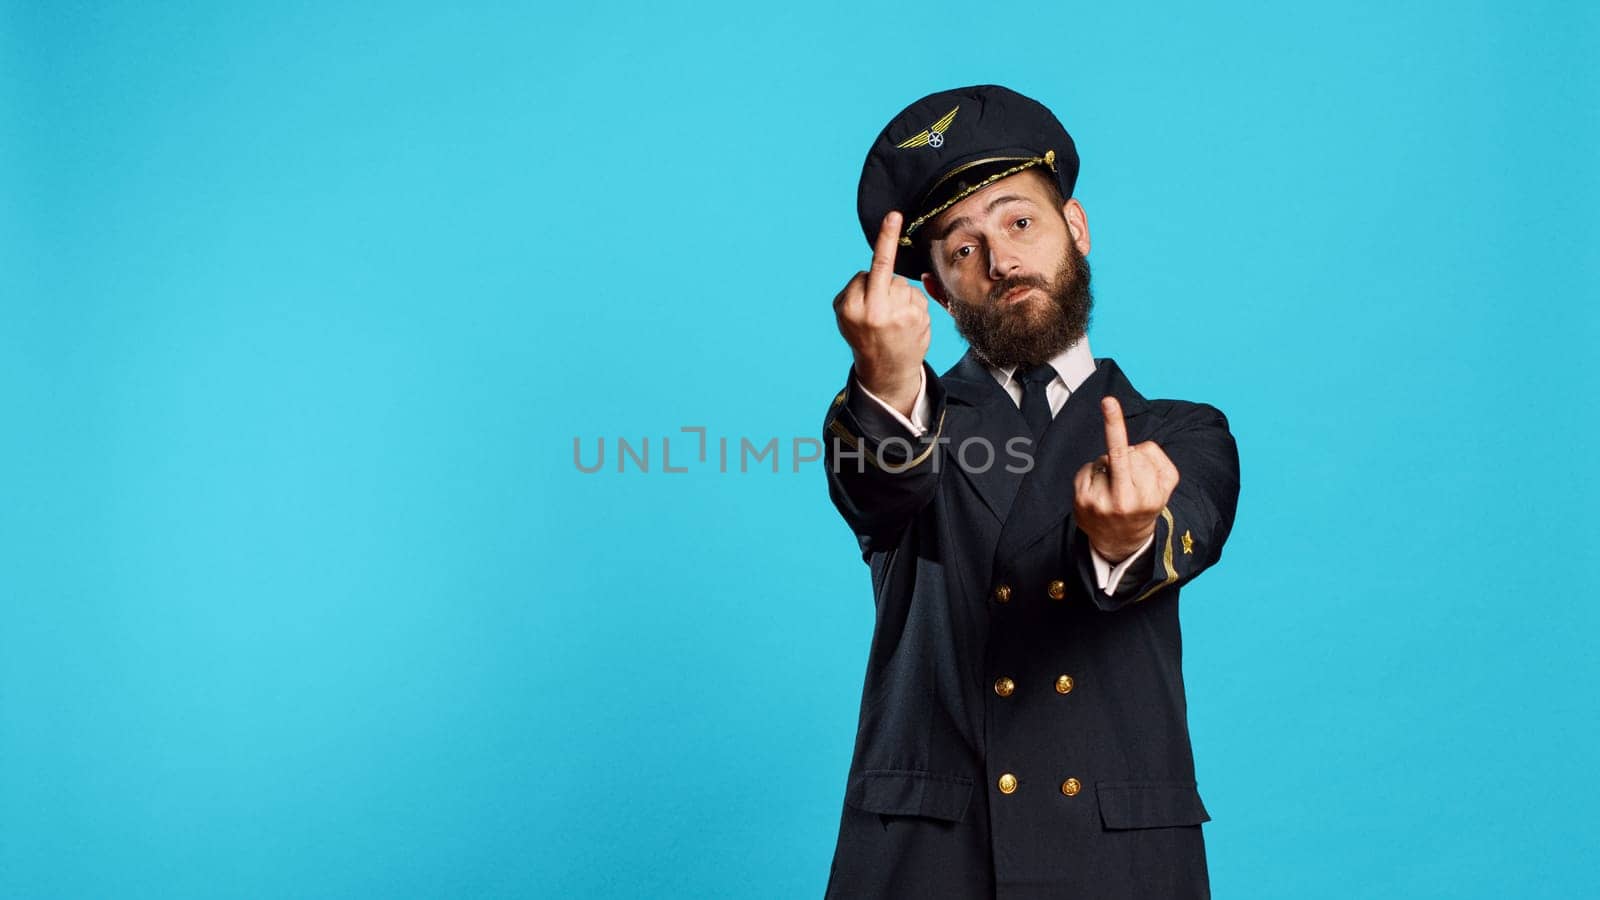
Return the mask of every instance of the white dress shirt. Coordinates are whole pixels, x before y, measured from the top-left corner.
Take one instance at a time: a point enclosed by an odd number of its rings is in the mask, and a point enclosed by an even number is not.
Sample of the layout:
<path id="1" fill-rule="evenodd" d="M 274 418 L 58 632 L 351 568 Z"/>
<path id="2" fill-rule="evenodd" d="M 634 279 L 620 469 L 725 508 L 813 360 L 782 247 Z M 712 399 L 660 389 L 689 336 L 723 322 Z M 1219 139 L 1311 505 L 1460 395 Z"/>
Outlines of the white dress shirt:
<path id="1" fill-rule="evenodd" d="M 1052 416 L 1057 414 L 1070 396 L 1096 369 L 1086 335 L 1047 362 L 1056 370 L 1057 377 L 1047 383 L 1046 394 Z M 925 368 L 922 372 L 918 395 L 909 418 L 863 387 L 862 392 L 881 407 L 914 436 L 923 436 L 932 422 L 926 388 Z M 1124 573 L 1153 545 L 1153 533 L 1140 548 L 1120 563 L 1114 565 L 1102 557 L 1091 545 L 1090 551 L 1100 588 L 1108 594 L 1114 593 Z M 1022 386 L 1015 367 L 1002 368 L 987 367 L 990 373 L 1020 409 L 1022 398 Z"/>

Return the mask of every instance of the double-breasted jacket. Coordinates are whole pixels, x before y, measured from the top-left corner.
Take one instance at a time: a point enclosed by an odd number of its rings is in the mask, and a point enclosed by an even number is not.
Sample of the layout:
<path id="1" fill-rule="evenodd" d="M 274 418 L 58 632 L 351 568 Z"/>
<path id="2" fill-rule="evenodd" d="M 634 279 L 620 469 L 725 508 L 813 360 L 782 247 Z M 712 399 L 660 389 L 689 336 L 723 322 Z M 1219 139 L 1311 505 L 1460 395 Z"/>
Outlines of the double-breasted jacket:
<path id="1" fill-rule="evenodd" d="M 1184 584 L 1217 561 L 1233 523 L 1239 486 L 1237 449 L 1223 413 L 1207 404 L 1142 397 L 1112 359 L 1100 359 L 1035 442 L 1016 404 L 971 351 L 941 378 L 925 369 L 932 428 L 915 438 L 863 396 L 852 375 L 824 420 L 824 456 L 831 499 L 856 536 L 870 572 L 876 612 L 839 834 L 826 895 L 841 898 L 1181 898 L 1210 896 L 1200 823 L 1210 820 L 1198 792 L 1187 724 L 1178 600 Z M 1099 588 L 1085 535 L 1073 522 L 1073 475 L 1107 450 L 1099 400 L 1109 393 L 1122 405 L 1130 444 L 1154 440 L 1179 469 L 1179 482 L 1155 524 L 1154 541 L 1109 594 Z"/>

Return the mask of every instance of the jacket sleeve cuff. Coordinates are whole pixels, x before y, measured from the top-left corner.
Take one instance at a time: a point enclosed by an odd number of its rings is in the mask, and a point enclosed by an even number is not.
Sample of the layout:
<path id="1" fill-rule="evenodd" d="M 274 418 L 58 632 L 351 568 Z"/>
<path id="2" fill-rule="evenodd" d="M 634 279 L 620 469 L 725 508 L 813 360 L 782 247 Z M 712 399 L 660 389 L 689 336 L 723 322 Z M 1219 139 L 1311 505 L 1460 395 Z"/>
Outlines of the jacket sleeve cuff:
<path id="1" fill-rule="evenodd" d="M 942 385 L 923 362 L 923 380 L 918 405 L 927 408 L 925 412 L 914 409 L 913 416 L 922 415 L 931 423 L 919 431 L 915 422 L 896 414 L 879 399 L 871 397 L 852 371 L 845 388 L 837 396 L 825 427 L 825 436 L 838 442 L 838 461 L 849 466 L 851 457 L 889 473 L 901 473 L 920 466 L 931 458 L 941 438 L 945 399 Z"/>
<path id="2" fill-rule="evenodd" d="M 1157 521 L 1150 545 L 1119 565 L 1123 568 L 1116 581 L 1111 581 L 1107 571 L 1107 584 L 1099 585 L 1099 567 L 1104 561 L 1094 552 L 1086 534 L 1074 526 L 1072 540 L 1078 544 L 1075 554 L 1081 572 L 1095 604 L 1103 610 L 1114 610 L 1150 597 L 1178 580 L 1179 576 L 1174 565 L 1172 553 L 1174 522 L 1170 508 L 1164 507 Z"/>
<path id="3" fill-rule="evenodd" d="M 1090 545 L 1090 554 L 1094 566 L 1098 587 L 1107 594 L 1115 594 L 1122 578 L 1154 544 L 1155 535 L 1153 531 L 1151 535 L 1140 547 L 1121 562 L 1114 564 L 1107 560 Z"/>
<path id="4" fill-rule="evenodd" d="M 896 434 L 912 437 L 920 437 L 928 431 L 931 416 L 927 385 L 926 364 L 919 372 L 919 391 L 909 418 L 867 389 L 859 380 L 852 369 L 850 397 L 852 412 L 870 437 L 881 438 Z"/>

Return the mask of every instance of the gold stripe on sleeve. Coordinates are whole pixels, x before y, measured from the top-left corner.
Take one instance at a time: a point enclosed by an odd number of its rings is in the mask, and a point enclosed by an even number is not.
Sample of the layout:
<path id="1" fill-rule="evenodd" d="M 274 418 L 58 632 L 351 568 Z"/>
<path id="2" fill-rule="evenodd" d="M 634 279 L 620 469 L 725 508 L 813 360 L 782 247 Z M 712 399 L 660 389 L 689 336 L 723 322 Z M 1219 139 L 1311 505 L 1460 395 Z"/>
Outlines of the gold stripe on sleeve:
<path id="1" fill-rule="evenodd" d="M 1136 598 L 1131 602 L 1138 603 L 1177 580 L 1178 576 L 1173 561 L 1172 535 L 1175 529 L 1174 519 L 1169 509 L 1164 506 L 1160 513 L 1167 523 L 1167 532 L 1162 556 L 1162 560 L 1166 573 L 1165 580 L 1160 584 L 1154 586 Z"/>

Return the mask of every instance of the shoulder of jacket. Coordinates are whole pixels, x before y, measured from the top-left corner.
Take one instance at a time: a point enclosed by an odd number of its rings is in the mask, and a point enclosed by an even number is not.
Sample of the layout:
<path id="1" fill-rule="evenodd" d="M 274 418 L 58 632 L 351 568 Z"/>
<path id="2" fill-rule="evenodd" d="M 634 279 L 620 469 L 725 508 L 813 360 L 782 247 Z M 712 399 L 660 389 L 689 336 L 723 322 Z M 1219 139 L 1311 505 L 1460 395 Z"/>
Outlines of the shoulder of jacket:
<path id="1" fill-rule="evenodd" d="M 1224 413 L 1214 405 L 1202 402 L 1164 398 L 1147 399 L 1151 413 L 1157 416 L 1168 427 L 1181 428 L 1212 425 L 1219 425 L 1226 429 L 1228 425 L 1228 421 Z"/>

